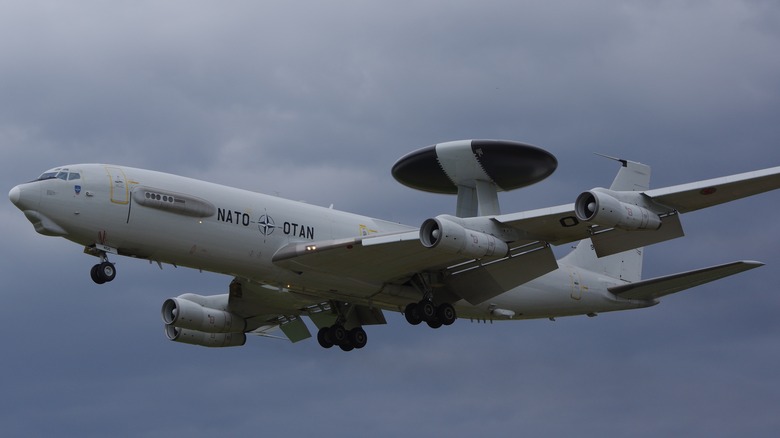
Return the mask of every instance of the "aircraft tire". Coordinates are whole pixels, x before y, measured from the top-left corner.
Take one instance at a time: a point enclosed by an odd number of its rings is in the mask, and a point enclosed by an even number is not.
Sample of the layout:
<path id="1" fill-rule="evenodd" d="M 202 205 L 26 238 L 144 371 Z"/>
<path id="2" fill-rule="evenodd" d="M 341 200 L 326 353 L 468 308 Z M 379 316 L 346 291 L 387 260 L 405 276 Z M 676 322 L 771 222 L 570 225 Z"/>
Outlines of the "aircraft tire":
<path id="1" fill-rule="evenodd" d="M 110 282 L 115 278 L 116 274 L 116 270 L 113 264 L 109 262 L 103 262 L 98 265 L 97 273 L 100 278 L 105 282 Z"/>
<path id="2" fill-rule="evenodd" d="M 426 321 L 427 325 L 431 328 L 436 329 L 440 328 L 442 326 L 442 322 L 436 318 L 436 319 Z"/>
<path id="3" fill-rule="evenodd" d="M 432 302 L 428 300 L 423 300 L 418 303 L 418 310 L 422 320 L 427 322 L 432 321 L 436 319 L 436 308 Z"/>
<path id="4" fill-rule="evenodd" d="M 355 347 L 353 348 L 359 349 L 363 348 L 367 343 L 367 335 L 365 331 L 362 327 L 357 327 L 352 329 L 348 332 L 350 344 Z"/>
<path id="5" fill-rule="evenodd" d="M 418 325 L 422 322 L 422 318 L 419 312 L 418 303 L 409 303 L 404 310 L 404 315 L 408 323 L 412 325 Z"/>
<path id="6" fill-rule="evenodd" d="M 331 341 L 330 334 L 330 327 L 324 327 L 320 328 L 317 334 L 317 340 L 320 346 L 327 349 L 333 347 L 334 343 Z"/>
<path id="7" fill-rule="evenodd" d="M 453 324 L 457 317 L 456 311 L 452 305 L 448 303 L 442 303 L 437 307 L 436 312 L 437 319 L 444 325 L 449 325 Z"/>
<path id="8" fill-rule="evenodd" d="M 349 342 L 348 334 L 342 325 L 336 324 L 331 327 L 329 332 L 330 338 L 334 345 L 338 345 L 340 346 Z"/>
<path id="9" fill-rule="evenodd" d="M 100 264 L 96 264 L 91 268 L 90 275 L 92 280 L 97 284 L 103 284 L 106 282 L 101 275 L 99 269 L 100 271 Z"/>

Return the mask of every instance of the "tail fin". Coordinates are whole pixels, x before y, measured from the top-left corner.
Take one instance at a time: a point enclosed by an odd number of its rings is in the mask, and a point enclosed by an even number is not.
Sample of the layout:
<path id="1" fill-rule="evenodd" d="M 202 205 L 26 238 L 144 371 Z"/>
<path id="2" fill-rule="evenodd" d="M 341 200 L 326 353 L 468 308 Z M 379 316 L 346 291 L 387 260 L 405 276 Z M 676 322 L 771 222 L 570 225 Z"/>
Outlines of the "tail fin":
<path id="1" fill-rule="evenodd" d="M 590 238 L 579 242 L 575 249 L 561 260 L 561 264 L 568 264 L 630 282 L 641 281 L 644 248 L 639 248 L 601 258 L 597 257 Z M 649 185 L 651 170 L 649 166 L 635 162 L 607 157 L 618 161 L 623 164 L 609 189 L 617 191 L 644 191 L 649 190 Z"/>

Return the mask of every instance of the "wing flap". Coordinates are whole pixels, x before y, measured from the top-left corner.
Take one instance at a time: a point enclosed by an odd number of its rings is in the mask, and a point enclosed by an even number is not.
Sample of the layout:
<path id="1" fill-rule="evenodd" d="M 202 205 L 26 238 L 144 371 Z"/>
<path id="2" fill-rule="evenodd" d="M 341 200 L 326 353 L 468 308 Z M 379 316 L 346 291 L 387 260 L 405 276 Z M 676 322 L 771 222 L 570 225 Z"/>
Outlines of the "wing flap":
<path id="1" fill-rule="evenodd" d="M 607 288 L 610 292 L 623 298 L 646 300 L 652 300 L 697 286 L 762 266 L 764 263 L 753 261 L 737 261 L 729 263 L 671 275 L 645 280 L 629 284 Z"/>
<path id="2" fill-rule="evenodd" d="M 591 238 L 595 250 L 598 257 L 603 257 L 673 239 L 684 236 L 684 234 L 680 220 L 677 214 L 661 217 L 662 225 L 658 230 L 646 231 L 628 231 L 617 229 L 612 229 L 605 232 L 595 233 Z"/>
<path id="3" fill-rule="evenodd" d="M 474 305 L 482 303 L 509 290 L 554 270 L 559 267 L 550 246 L 543 246 L 488 264 L 478 264 L 460 271 L 453 272 L 446 281 L 446 285 L 450 291 Z"/>

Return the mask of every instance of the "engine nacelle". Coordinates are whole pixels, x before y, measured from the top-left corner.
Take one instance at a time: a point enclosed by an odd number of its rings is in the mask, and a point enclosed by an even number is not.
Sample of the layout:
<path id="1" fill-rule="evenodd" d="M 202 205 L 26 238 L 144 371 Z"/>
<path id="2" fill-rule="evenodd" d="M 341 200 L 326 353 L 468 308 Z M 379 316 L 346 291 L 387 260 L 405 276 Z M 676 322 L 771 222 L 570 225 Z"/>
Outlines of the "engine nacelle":
<path id="1" fill-rule="evenodd" d="M 246 341 L 246 335 L 243 333 L 206 333 L 194 330 L 179 328 L 166 324 L 165 329 L 166 336 L 172 341 L 201 346 L 210 347 L 224 347 L 243 346 Z"/>
<path id="2" fill-rule="evenodd" d="M 580 221 L 591 222 L 603 227 L 612 228 L 618 228 L 626 230 L 655 230 L 661 227 L 662 221 L 656 213 L 633 203 L 623 202 L 632 198 L 638 203 L 645 203 L 639 192 L 615 192 L 604 189 L 593 189 L 579 195 L 575 203 L 575 214 Z M 624 199 L 622 201 L 616 198 Z"/>
<path id="3" fill-rule="evenodd" d="M 162 309 L 162 318 L 166 325 L 184 329 L 189 329 L 207 333 L 243 333 L 246 328 L 246 323 L 244 319 L 227 311 L 211 308 L 197 303 L 181 297 L 167 299 L 163 304 Z"/>
<path id="4" fill-rule="evenodd" d="M 442 217 L 427 219 L 420 228 L 420 241 L 426 248 L 435 248 L 476 259 L 493 256 L 498 257 L 507 256 L 509 249 L 507 243 L 489 234 L 471 230 Z"/>

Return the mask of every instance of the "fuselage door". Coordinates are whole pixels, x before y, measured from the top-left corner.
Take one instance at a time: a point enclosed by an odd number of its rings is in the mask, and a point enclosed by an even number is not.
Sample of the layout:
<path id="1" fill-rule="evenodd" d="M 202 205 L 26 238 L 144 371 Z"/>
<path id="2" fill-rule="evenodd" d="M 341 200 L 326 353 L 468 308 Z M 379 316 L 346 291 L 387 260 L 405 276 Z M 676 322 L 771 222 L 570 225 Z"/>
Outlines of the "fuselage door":
<path id="1" fill-rule="evenodd" d="M 111 202 L 119 204 L 129 204 L 129 190 L 124 172 L 121 168 L 105 166 L 110 180 L 110 196 Z"/>
<path id="2" fill-rule="evenodd" d="M 571 285 L 571 292 L 570 297 L 575 300 L 580 300 L 582 297 L 582 291 L 583 287 L 581 283 L 581 279 L 579 274 L 580 273 L 573 269 L 569 273 Z"/>

